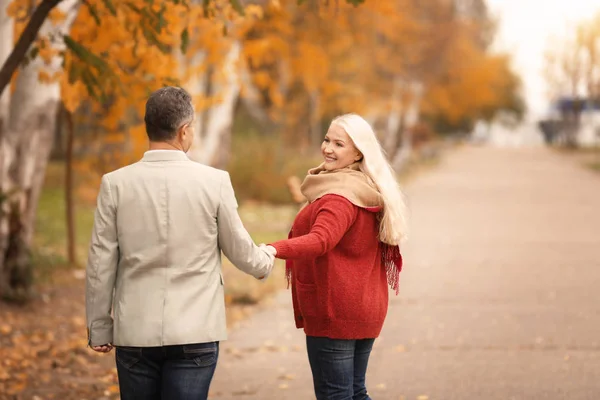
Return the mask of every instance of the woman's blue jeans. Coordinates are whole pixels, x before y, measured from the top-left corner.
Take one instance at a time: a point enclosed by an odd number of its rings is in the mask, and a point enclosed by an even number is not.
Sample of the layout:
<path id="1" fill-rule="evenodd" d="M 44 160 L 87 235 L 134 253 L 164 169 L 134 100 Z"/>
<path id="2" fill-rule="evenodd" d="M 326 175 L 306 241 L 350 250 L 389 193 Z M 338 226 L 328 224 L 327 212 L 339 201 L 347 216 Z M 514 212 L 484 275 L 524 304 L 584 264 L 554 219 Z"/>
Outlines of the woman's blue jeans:
<path id="1" fill-rule="evenodd" d="M 375 339 L 347 340 L 307 336 L 307 351 L 313 377 L 314 388 L 317 400 L 371 400 L 367 392 L 365 381 L 366 372 L 369 358 Z"/>

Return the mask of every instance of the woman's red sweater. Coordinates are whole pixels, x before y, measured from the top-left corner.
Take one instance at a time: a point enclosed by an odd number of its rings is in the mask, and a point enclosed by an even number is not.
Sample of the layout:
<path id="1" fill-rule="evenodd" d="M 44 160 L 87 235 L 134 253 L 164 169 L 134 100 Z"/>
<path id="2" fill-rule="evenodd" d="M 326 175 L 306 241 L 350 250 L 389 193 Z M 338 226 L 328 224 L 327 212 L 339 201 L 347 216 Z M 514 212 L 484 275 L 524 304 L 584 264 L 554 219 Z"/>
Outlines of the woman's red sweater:
<path id="1" fill-rule="evenodd" d="M 329 194 L 311 203 L 299 212 L 293 224 L 289 239 L 271 243 L 277 250 L 277 257 L 287 260 L 286 265 L 291 268 L 291 280 L 294 315 L 297 328 L 304 328 L 306 335 L 341 339 L 353 339 L 376 338 L 380 333 L 387 313 L 388 303 L 388 292 L 386 270 L 382 263 L 381 249 L 378 237 L 378 225 L 377 214 L 380 208 L 360 208 L 341 196 Z"/>

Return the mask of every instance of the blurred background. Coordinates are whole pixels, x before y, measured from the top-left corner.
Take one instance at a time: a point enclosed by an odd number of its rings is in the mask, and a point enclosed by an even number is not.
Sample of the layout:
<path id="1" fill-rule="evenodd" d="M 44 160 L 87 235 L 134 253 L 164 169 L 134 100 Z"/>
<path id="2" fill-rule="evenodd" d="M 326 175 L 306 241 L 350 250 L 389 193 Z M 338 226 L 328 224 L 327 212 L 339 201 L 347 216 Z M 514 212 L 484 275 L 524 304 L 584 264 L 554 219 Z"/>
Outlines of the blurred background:
<path id="1" fill-rule="evenodd" d="M 548 147 L 591 170 L 600 171 L 600 2 L 593 0 L 548 1 L 536 0 L 107 0 L 0 0 L 0 297 L 0 398 L 98 398 L 119 393 L 111 363 L 86 351 L 83 293 L 84 268 L 101 174 L 139 160 L 148 145 L 143 123 L 144 102 L 151 91 L 168 84 L 185 87 L 194 97 L 198 135 L 189 155 L 192 159 L 230 172 L 244 223 L 258 244 L 285 237 L 302 199 L 297 197 L 297 185 L 308 169 L 320 163 L 319 146 L 332 118 L 351 111 L 363 115 L 373 126 L 403 185 L 419 179 L 420 173 L 439 168 L 444 154 L 462 146 L 509 148 Z M 227 301 L 231 323 L 246 318 L 272 294 L 285 287 L 281 267 L 265 285 L 243 276 L 226 262 Z"/>

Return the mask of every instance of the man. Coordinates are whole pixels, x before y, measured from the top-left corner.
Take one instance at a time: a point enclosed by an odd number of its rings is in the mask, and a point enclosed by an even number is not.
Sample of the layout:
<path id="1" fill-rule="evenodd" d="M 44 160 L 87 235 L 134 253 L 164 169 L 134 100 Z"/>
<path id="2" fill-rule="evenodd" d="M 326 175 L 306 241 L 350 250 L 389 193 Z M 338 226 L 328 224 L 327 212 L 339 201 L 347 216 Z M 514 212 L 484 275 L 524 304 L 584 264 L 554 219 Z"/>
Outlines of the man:
<path id="1" fill-rule="evenodd" d="M 146 104 L 145 122 L 150 144 L 141 161 L 102 176 L 87 267 L 86 308 L 89 344 L 97 352 L 109 352 L 115 345 L 117 367 L 122 399 L 206 399 L 219 354 L 219 342 L 226 339 L 226 326 L 223 281 L 220 255 L 222 250 L 237 268 L 259 279 L 269 274 L 273 264 L 273 256 L 256 246 L 243 226 L 237 211 L 237 205 L 228 173 L 193 162 L 184 154 L 190 149 L 193 138 L 194 111 L 189 94 L 181 88 L 165 87 L 151 94 Z"/>

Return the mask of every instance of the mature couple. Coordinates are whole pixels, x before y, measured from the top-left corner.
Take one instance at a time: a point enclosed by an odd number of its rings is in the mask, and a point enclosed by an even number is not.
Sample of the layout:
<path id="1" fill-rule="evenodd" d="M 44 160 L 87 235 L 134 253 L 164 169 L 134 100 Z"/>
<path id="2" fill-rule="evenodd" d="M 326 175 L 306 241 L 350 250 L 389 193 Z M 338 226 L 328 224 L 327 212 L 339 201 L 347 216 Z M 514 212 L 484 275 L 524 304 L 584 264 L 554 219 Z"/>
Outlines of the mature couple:
<path id="1" fill-rule="evenodd" d="M 275 257 L 286 260 L 287 277 L 291 284 L 296 327 L 304 328 L 316 399 L 369 399 L 365 384 L 367 364 L 374 341 L 381 331 L 388 305 L 388 285 L 397 292 L 402 260 L 398 246 L 405 233 L 404 201 L 393 173 L 369 124 L 358 115 L 348 114 L 334 119 L 321 146 L 324 162 L 309 172 L 300 189 L 308 201 L 295 219 L 288 239 L 261 246 L 255 245 L 240 219 L 231 182 L 228 173 L 190 161 L 186 155 L 194 136 L 194 112 L 190 95 L 181 88 L 165 87 L 152 93 L 146 104 L 145 122 L 150 144 L 141 161 L 104 175 L 99 193 L 87 268 L 86 308 L 90 347 L 98 352 L 110 352 L 114 346 L 122 399 L 206 399 L 219 356 L 219 342 L 226 339 L 224 292 L 221 268 L 221 250 L 241 271 L 263 280 L 271 273 Z"/>

